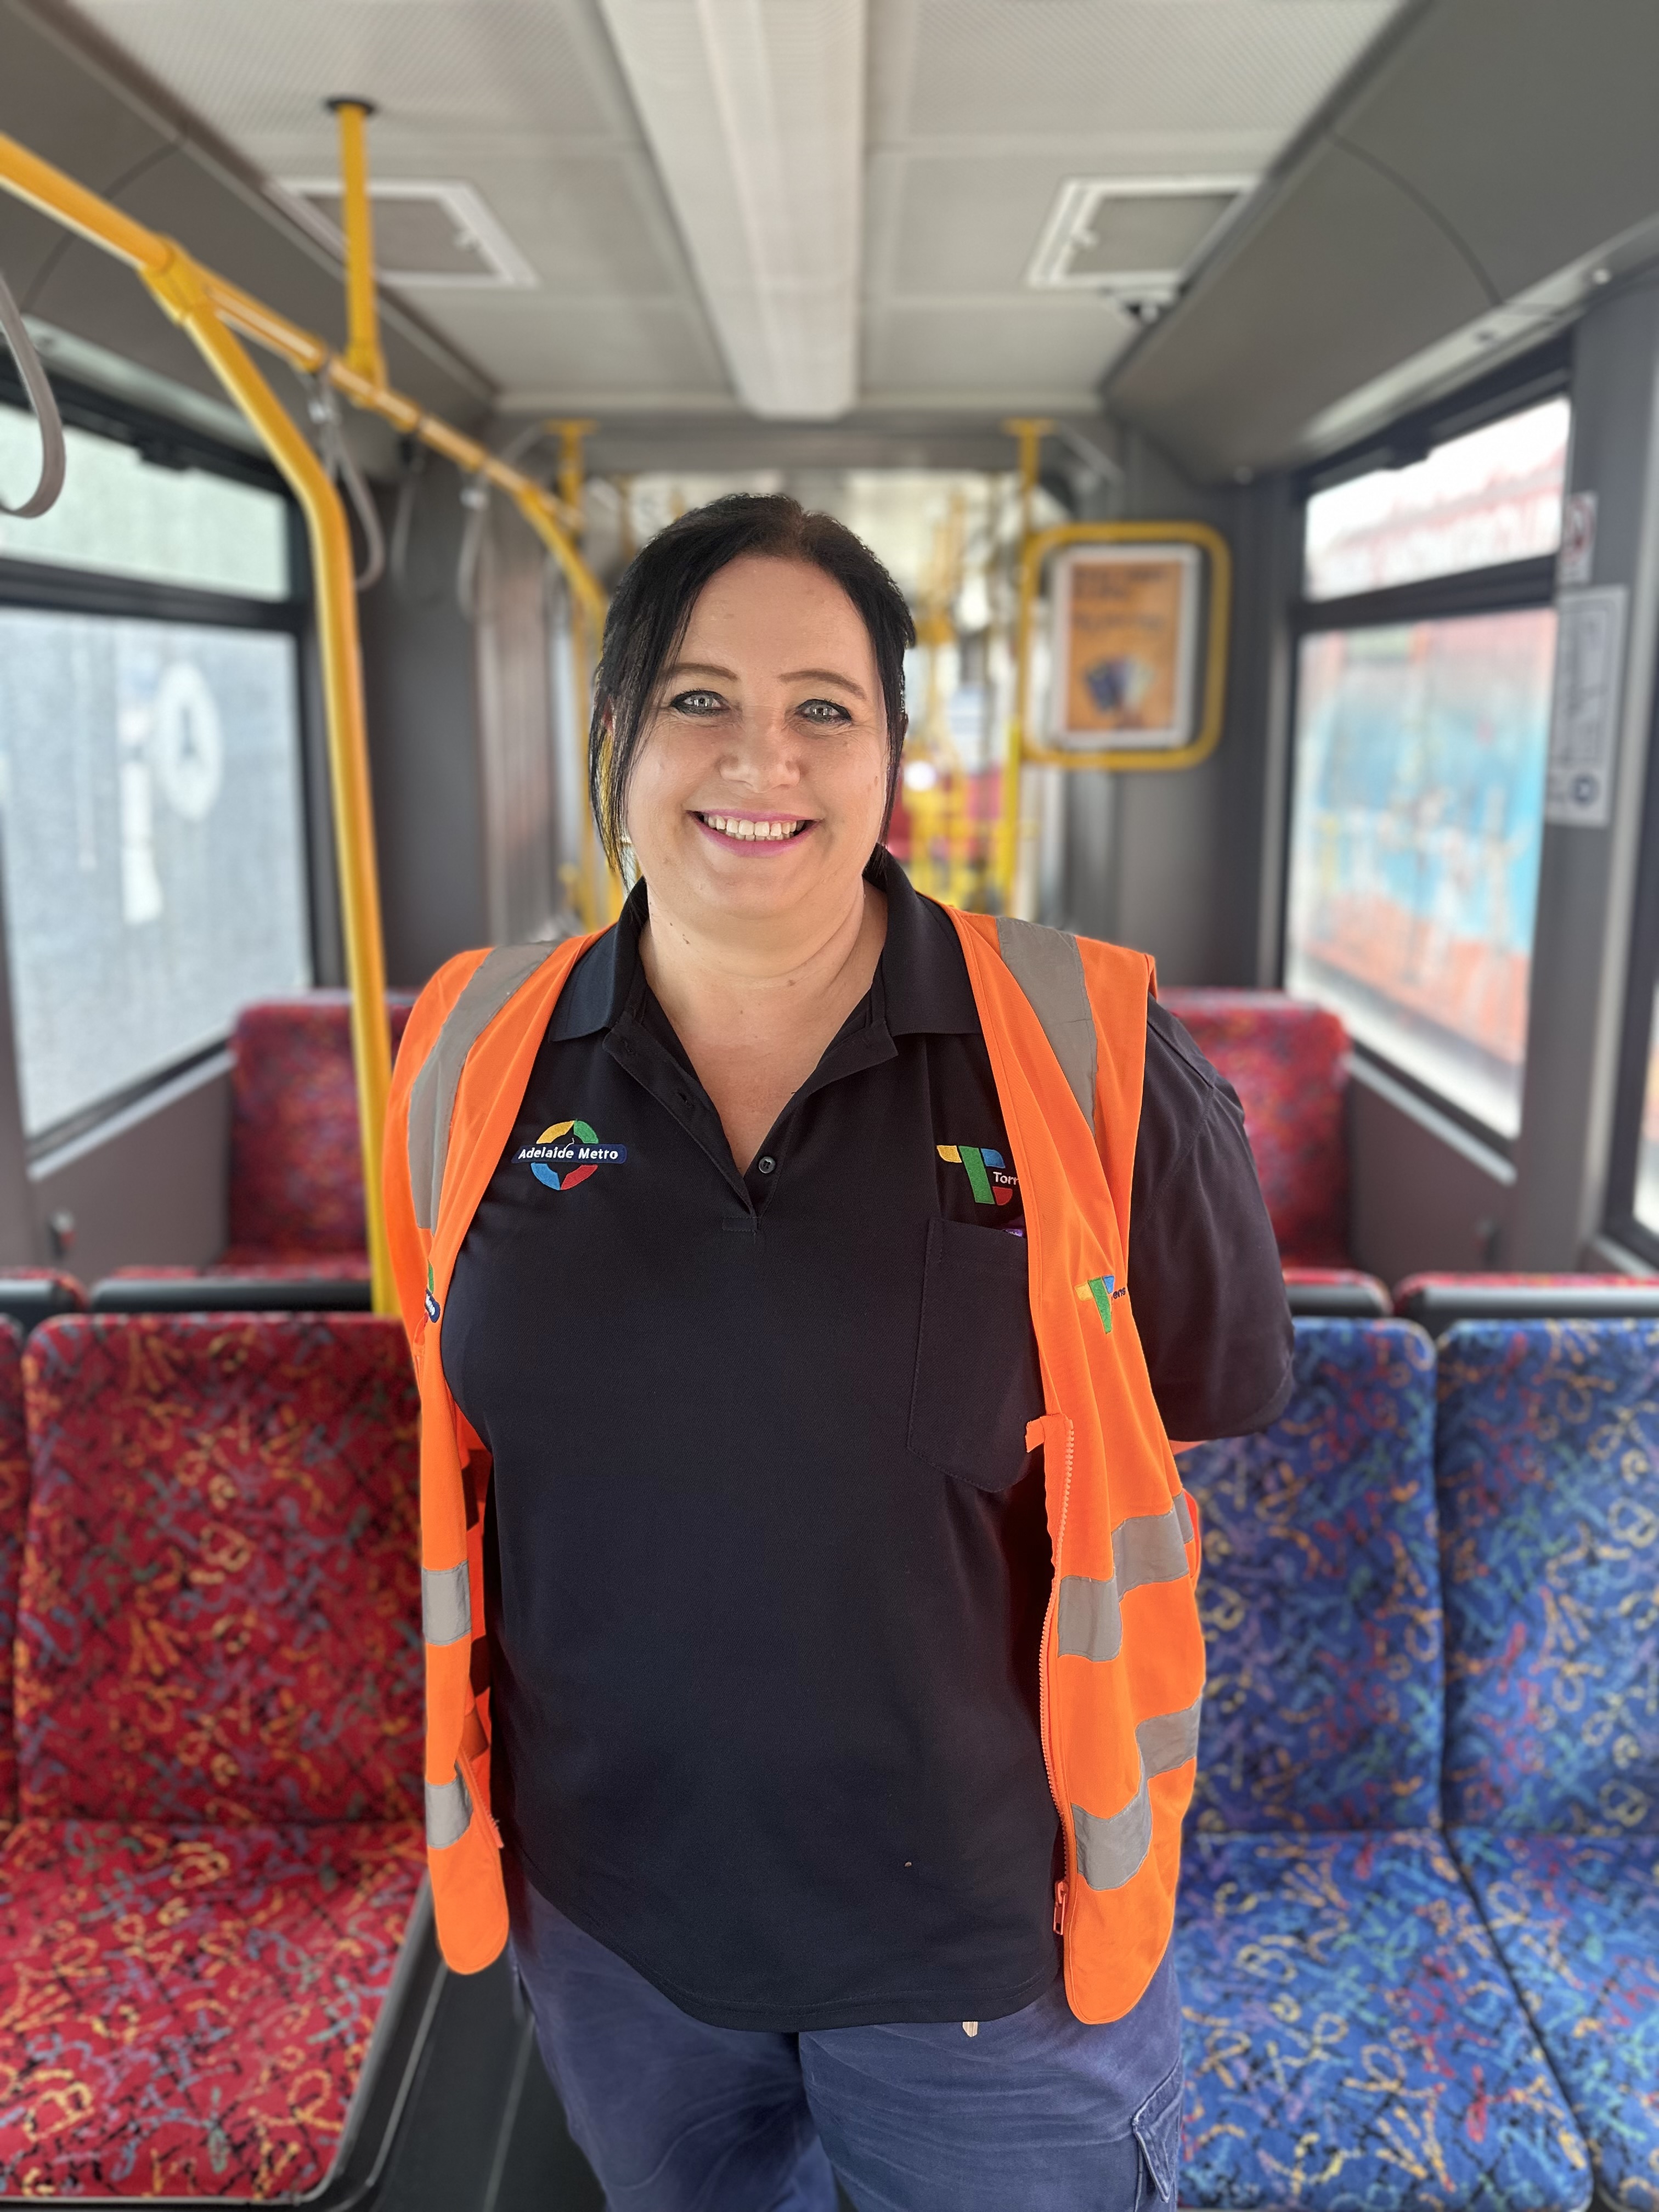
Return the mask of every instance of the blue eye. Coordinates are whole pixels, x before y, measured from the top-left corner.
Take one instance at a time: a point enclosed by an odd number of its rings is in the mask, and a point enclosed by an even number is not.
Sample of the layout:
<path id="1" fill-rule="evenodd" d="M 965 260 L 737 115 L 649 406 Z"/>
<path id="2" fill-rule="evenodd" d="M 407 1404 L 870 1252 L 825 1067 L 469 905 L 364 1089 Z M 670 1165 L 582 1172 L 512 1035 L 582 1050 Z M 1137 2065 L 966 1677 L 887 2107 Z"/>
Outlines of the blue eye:
<path id="1" fill-rule="evenodd" d="M 692 715 L 704 715 L 718 712 L 724 704 L 720 694 L 710 690 L 700 689 L 687 691 L 677 696 L 671 702 L 675 711 Z"/>
<path id="2" fill-rule="evenodd" d="M 811 720 L 844 722 L 850 719 L 847 709 L 837 702 L 830 700 L 817 698 L 804 702 L 797 712 Z"/>

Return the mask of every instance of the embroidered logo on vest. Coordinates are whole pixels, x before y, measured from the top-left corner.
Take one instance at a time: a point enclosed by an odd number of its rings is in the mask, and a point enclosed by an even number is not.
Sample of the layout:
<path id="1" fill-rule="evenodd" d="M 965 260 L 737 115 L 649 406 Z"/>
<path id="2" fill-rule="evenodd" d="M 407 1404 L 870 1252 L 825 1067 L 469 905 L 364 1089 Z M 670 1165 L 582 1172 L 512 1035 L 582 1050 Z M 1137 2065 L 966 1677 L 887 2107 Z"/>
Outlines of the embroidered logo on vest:
<path id="1" fill-rule="evenodd" d="M 550 1125 L 532 1145 L 522 1147 L 515 1155 L 515 1162 L 527 1164 L 536 1179 L 550 1189 L 566 1192 L 591 1177 L 600 1166 L 626 1162 L 627 1146 L 603 1144 L 589 1124 L 577 1118 Z"/>
<path id="2" fill-rule="evenodd" d="M 1127 1286 L 1118 1287 L 1115 1274 L 1108 1273 L 1088 1280 L 1077 1287 L 1080 1302 L 1093 1304 L 1105 1334 L 1112 1334 L 1111 1304 L 1114 1299 L 1126 1295 Z"/>

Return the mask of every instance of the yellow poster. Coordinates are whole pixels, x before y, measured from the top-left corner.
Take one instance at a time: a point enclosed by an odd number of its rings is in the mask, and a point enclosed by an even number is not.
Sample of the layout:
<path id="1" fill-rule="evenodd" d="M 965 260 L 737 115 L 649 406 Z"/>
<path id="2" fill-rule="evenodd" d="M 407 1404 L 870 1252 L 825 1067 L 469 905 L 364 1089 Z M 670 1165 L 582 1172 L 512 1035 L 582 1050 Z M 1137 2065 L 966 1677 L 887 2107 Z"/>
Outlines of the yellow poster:
<path id="1" fill-rule="evenodd" d="M 1051 731 L 1054 742 L 1128 748 L 1178 748 L 1190 742 L 1200 560 L 1191 545 L 1092 545 L 1071 550 L 1056 564 Z"/>

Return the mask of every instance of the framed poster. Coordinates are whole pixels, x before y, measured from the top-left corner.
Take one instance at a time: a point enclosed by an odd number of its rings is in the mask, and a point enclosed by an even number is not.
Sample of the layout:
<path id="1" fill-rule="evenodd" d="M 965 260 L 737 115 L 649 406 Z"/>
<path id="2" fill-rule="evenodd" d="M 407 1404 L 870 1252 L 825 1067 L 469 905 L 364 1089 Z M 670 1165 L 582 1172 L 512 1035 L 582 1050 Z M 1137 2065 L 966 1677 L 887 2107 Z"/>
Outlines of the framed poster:
<path id="1" fill-rule="evenodd" d="M 1060 749 L 1176 751 L 1190 745 L 1195 734 L 1195 664 L 1202 574 L 1200 549 L 1194 544 L 1146 542 L 1076 544 L 1057 556 L 1050 585 L 1053 617 L 1048 741 Z"/>

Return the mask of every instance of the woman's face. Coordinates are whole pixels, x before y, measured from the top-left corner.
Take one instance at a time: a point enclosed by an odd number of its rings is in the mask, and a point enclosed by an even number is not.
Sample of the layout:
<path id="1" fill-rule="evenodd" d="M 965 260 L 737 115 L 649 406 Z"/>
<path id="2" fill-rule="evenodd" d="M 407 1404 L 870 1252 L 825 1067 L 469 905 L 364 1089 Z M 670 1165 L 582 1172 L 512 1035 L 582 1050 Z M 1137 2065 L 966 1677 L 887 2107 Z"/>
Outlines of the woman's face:
<path id="1" fill-rule="evenodd" d="M 816 566 L 792 560 L 749 555 L 727 564 L 702 591 L 678 654 L 660 678 L 627 792 L 627 827 L 655 907 L 705 927 L 822 910 L 828 919 L 858 897 L 860 875 L 878 837 L 886 801 L 888 755 L 884 710 L 873 652 L 861 617 L 840 586 Z"/>

